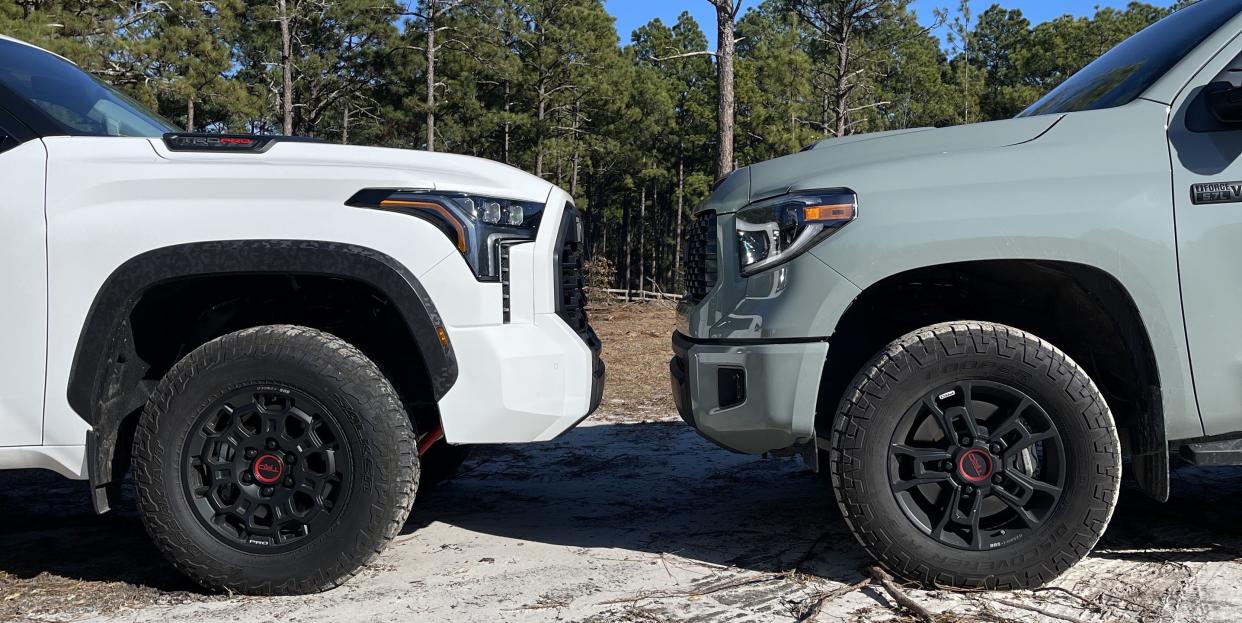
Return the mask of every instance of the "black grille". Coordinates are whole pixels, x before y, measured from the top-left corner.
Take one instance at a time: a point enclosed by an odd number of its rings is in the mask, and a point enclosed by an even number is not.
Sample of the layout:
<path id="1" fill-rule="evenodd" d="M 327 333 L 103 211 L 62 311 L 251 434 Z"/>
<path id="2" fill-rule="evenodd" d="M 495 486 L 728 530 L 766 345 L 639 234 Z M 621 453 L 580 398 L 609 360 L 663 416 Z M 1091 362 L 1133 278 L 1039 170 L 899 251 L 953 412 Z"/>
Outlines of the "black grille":
<path id="1" fill-rule="evenodd" d="M 581 219 L 575 208 L 568 208 L 562 219 L 562 226 L 558 238 L 558 265 L 557 314 L 589 345 L 596 349 L 600 341 L 589 324 L 586 309 L 587 301 L 585 272 L 583 262 L 584 245 Z"/>
<path id="2" fill-rule="evenodd" d="M 718 245 L 716 216 L 714 212 L 707 212 L 700 215 L 691 222 L 687 236 L 685 262 L 686 301 L 691 304 L 701 301 L 716 284 L 718 265 Z"/>

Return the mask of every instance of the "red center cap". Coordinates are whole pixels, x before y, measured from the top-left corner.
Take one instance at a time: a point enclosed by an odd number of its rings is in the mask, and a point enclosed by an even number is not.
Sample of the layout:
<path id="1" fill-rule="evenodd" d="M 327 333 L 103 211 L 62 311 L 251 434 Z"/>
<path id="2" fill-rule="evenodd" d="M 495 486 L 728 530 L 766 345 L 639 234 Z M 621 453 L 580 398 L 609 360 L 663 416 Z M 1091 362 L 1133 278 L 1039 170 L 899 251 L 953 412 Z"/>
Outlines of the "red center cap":
<path id="1" fill-rule="evenodd" d="M 275 455 L 271 454 L 265 454 L 258 457 L 255 461 L 252 468 L 255 479 L 262 484 L 272 484 L 279 481 L 282 478 L 284 470 L 284 463 L 282 459 Z"/>
<path id="2" fill-rule="evenodd" d="M 991 477 L 993 469 L 992 458 L 986 451 L 976 448 L 967 451 L 959 458 L 958 465 L 959 474 L 968 482 L 976 483 L 984 481 Z"/>

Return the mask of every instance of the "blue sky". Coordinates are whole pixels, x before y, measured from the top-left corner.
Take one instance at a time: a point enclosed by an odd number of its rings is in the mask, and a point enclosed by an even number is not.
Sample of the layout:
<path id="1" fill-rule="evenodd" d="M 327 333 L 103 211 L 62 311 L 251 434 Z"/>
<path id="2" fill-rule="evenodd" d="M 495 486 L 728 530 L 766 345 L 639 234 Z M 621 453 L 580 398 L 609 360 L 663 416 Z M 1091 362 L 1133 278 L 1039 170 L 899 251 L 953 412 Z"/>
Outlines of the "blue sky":
<path id="1" fill-rule="evenodd" d="M 659 17 L 667 24 L 673 23 L 682 11 L 689 10 L 706 33 L 713 47 L 715 42 L 714 10 L 707 0 L 605 0 L 607 9 L 617 18 L 617 27 L 623 44 L 628 43 L 633 30 L 655 17 Z M 1096 6 L 1124 7 L 1129 0 L 971 0 L 972 10 L 976 15 L 993 4 L 1000 4 L 1005 7 L 1021 9 L 1026 17 L 1034 23 L 1045 21 L 1067 13 L 1075 15 L 1093 15 Z M 913 6 L 924 23 L 931 22 L 934 8 L 956 8 L 959 0 L 913 0 Z M 1163 5 L 1173 4 L 1168 0 L 1146 0 L 1152 4 Z M 746 8 L 758 4 L 758 0 L 744 0 Z"/>

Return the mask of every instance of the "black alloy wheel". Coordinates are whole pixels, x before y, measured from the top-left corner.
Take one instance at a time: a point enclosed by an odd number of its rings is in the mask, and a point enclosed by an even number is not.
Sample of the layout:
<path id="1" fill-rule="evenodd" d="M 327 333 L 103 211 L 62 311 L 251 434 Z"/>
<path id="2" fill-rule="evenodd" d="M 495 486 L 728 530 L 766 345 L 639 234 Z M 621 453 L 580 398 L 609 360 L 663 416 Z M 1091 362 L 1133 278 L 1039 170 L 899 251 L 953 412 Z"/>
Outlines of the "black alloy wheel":
<path id="1" fill-rule="evenodd" d="M 335 414 L 306 392 L 280 384 L 248 384 L 234 389 L 206 408 L 196 421 L 184 447 L 184 490 L 200 521 L 216 537 L 237 549 L 258 553 L 276 553 L 296 547 L 323 534 L 336 517 L 334 510 L 347 502 L 352 483 L 350 450 Z"/>
<path id="2" fill-rule="evenodd" d="M 931 538 L 952 547 L 985 552 L 1024 538 L 1043 525 L 1062 498 L 1066 476 L 1066 458 L 1063 440 L 1052 417 L 1026 394 L 1008 384 L 965 379 L 939 387 L 907 410 L 897 425 L 890 448 L 889 477 L 893 493 L 906 516 Z"/>

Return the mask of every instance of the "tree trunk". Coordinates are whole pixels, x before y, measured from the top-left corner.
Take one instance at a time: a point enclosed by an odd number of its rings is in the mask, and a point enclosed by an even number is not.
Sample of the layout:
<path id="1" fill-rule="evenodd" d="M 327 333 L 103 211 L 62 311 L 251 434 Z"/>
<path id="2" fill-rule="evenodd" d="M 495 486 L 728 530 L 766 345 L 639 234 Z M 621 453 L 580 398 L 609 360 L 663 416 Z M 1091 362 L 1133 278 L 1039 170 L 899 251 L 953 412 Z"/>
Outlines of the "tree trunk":
<path id="1" fill-rule="evenodd" d="M 546 114 L 546 85 L 541 81 L 538 88 L 537 137 L 535 174 L 538 178 L 543 176 L 544 149 L 544 129 L 543 127 Z"/>
<path id="2" fill-rule="evenodd" d="M 578 180 L 580 161 L 581 140 L 579 140 L 578 129 L 580 118 L 579 102 L 575 100 L 573 122 L 573 129 L 574 151 L 572 159 L 572 165 L 570 191 L 571 197 L 577 197 Z"/>
<path id="3" fill-rule="evenodd" d="M 963 67 L 965 95 L 965 111 L 964 122 L 970 125 L 970 89 L 969 66 L 970 59 L 969 50 L 969 44 L 968 39 L 965 39 L 964 46 L 964 62 Z M 964 31 L 964 37 L 967 35 Z"/>
<path id="4" fill-rule="evenodd" d="M 427 35 L 426 58 L 427 65 L 426 86 L 426 150 L 430 152 L 436 151 L 435 144 L 435 125 L 436 121 L 435 108 L 436 103 L 435 99 L 436 41 L 436 23 L 438 0 L 429 0 L 427 15 Z"/>
<path id="5" fill-rule="evenodd" d="M 342 121 L 342 144 L 347 145 L 349 144 L 349 132 L 350 112 L 348 103 L 346 103 L 343 108 Z"/>
<path id="6" fill-rule="evenodd" d="M 653 286 L 659 286 L 663 276 L 661 270 L 662 245 L 664 237 L 663 219 L 659 205 L 658 193 L 659 187 L 658 183 L 653 183 L 652 194 L 653 228 L 653 243 L 651 249 L 651 279 Z"/>
<path id="7" fill-rule="evenodd" d="M 510 83 L 505 81 L 505 89 L 504 112 L 505 114 L 503 128 L 504 133 L 503 142 L 503 158 L 505 164 L 511 164 L 510 157 L 510 144 L 511 130 L 510 113 L 511 109 L 510 90 Z"/>
<path id="8" fill-rule="evenodd" d="M 192 95 L 187 98 L 187 111 L 186 132 L 194 132 L 195 124 L 195 103 L 193 95 Z"/>
<path id="9" fill-rule="evenodd" d="M 845 135 L 847 128 L 847 111 L 848 89 L 847 85 L 849 66 L 849 31 L 844 19 L 839 32 L 837 75 L 834 101 L 836 122 L 835 136 L 840 137 Z"/>
<path id="10" fill-rule="evenodd" d="M 717 55 L 718 83 L 718 142 L 717 179 L 722 178 L 731 173 L 734 167 L 734 152 L 733 139 L 735 114 L 734 72 L 735 50 L 735 28 L 733 3 L 741 0 L 713 0 L 716 6 L 718 27 Z"/>
<path id="11" fill-rule="evenodd" d="M 675 252 L 673 260 L 673 282 L 672 287 L 677 288 L 680 278 L 680 273 L 682 269 L 682 248 L 684 209 L 684 157 L 679 153 L 678 162 L 678 183 L 677 218 Z"/>
<path id="12" fill-rule="evenodd" d="M 622 239 L 624 242 L 625 252 L 624 271 L 623 276 L 627 302 L 631 301 L 630 294 L 632 288 L 631 273 L 632 244 L 630 232 L 630 218 L 632 210 L 628 201 L 623 203 L 623 224 Z"/>
<path id="13" fill-rule="evenodd" d="M 641 190 L 640 208 L 639 231 L 640 244 L 639 245 L 639 273 L 638 288 L 641 292 L 645 290 L 645 270 L 646 266 L 645 259 L 646 202 L 647 196 L 645 184 Z M 640 294 L 640 298 L 645 298 L 645 296 Z"/>
<path id="14" fill-rule="evenodd" d="M 282 133 L 286 135 L 293 135 L 293 103 L 292 44 L 290 28 L 290 22 L 291 18 L 288 11 L 287 0 L 277 0 L 278 16 L 281 38 L 282 89 L 281 93 L 282 113 Z"/>

